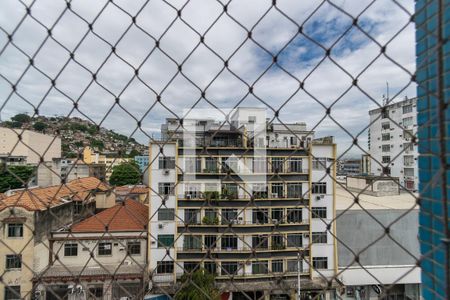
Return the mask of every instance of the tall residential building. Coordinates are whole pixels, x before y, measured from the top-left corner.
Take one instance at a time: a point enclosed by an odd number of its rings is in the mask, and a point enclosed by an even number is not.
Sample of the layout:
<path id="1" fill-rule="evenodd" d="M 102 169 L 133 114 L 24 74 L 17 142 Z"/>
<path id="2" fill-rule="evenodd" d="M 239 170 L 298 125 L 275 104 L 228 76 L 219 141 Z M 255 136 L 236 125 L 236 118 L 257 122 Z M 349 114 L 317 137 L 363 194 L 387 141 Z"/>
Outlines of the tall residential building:
<path id="1" fill-rule="evenodd" d="M 243 290 L 250 297 L 256 297 L 276 295 L 277 299 L 287 299 L 296 294 L 298 257 L 300 261 L 302 296 L 313 296 L 325 289 L 333 290 L 333 286 L 327 286 L 327 280 L 337 273 L 336 246 L 332 221 L 335 217 L 334 200 L 334 184 L 336 148 L 331 137 L 315 140 L 312 132 L 307 130 L 305 123 L 287 124 L 267 124 L 265 117 L 258 122 L 259 109 L 239 108 L 230 116 L 230 122 L 224 124 L 212 119 L 184 119 L 182 128 L 177 119 L 167 119 L 167 123 L 162 126 L 163 141 L 150 143 L 150 175 L 149 268 L 152 283 L 150 287 L 155 294 L 164 290 L 167 294 L 182 274 L 202 267 L 216 275 L 216 281 L 228 294 L 222 295 L 222 299 L 239 299 Z M 230 275 L 234 278 L 230 285 Z"/>
<path id="2" fill-rule="evenodd" d="M 417 98 L 404 100 L 387 106 L 369 111 L 370 118 L 369 139 L 369 153 L 371 157 L 370 167 L 372 175 L 388 174 L 393 177 L 398 177 L 401 185 L 405 190 L 418 191 L 418 169 L 417 162 L 418 154 L 417 143 L 414 143 L 414 138 L 417 132 Z"/>
<path id="3" fill-rule="evenodd" d="M 50 162 L 54 158 L 61 158 L 61 139 L 57 137 L 28 130 L 5 128 L 7 127 L 0 127 L 0 161 L 13 164 L 20 164 L 24 162 L 27 164 L 37 165 L 42 157 L 44 162 Z M 19 135 L 21 135 L 21 139 L 19 141 Z"/>

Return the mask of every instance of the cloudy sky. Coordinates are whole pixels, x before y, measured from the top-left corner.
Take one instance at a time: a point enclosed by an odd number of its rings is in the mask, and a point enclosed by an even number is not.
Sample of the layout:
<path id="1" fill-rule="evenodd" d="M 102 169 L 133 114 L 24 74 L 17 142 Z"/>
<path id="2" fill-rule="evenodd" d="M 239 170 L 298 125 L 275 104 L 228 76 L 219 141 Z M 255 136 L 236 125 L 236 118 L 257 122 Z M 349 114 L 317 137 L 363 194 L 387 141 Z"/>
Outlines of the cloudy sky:
<path id="1" fill-rule="evenodd" d="M 66 0 L 37 0 L 30 8 L 31 16 L 26 16 L 26 7 L 15 0 L 1 0 L 0 6 L 0 118 L 5 121 L 18 112 L 34 113 L 36 107 L 43 116 L 62 115 L 82 116 L 120 133 L 133 136 L 143 143 L 148 143 L 148 136 L 157 135 L 165 117 L 181 117 L 184 108 L 231 108 L 237 106 L 269 107 L 268 114 L 279 109 L 279 117 L 284 123 L 303 121 L 316 130 L 316 136 L 335 135 L 340 153 L 344 153 L 351 145 L 352 139 L 340 126 L 353 135 L 359 134 L 369 124 L 368 110 L 380 106 L 388 81 L 390 96 L 399 95 L 392 101 L 415 96 L 415 86 L 410 80 L 415 69 L 414 24 L 409 21 L 414 9 L 413 0 L 397 1 L 402 7 L 389 0 L 372 1 L 358 0 L 308 1 L 278 0 L 273 7 L 272 1 L 254 0 L 215 1 L 211 0 L 175 1 L 116 0 L 112 1 L 72 0 L 68 9 Z M 360 143 L 366 148 L 367 134 L 362 133 Z M 385 45 L 386 55 L 380 53 L 380 47 Z M 355 16 L 360 29 L 352 25 Z M 330 116 L 326 116 L 326 107 L 331 107 Z M 358 87 L 351 85 L 356 76 Z M 353 148 L 348 153 L 357 154 L 357 149 Z M 141 121 L 141 129 L 137 130 L 137 121 Z M 8 42 L 8 34 L 13 36 L 12 42 Z M 326 49 L 330 49 L 330 56 L 326 58 Z M 17 86 L 14 93 L 10 84 Z M 52 36 L 47 35 L 50 27 Z"/>

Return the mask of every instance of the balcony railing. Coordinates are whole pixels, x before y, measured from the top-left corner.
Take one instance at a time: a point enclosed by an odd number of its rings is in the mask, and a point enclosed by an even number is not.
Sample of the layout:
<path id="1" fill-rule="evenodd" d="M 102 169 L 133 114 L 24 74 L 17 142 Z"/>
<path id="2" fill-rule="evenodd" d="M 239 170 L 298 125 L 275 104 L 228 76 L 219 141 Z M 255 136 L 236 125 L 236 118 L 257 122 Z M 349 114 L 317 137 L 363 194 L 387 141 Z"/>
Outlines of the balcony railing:
<path id="1" fill-rule="evenodd" d="M 211 201 L 224 200 L 250 200 L 251 198 L 250 193 L 238 194 L 222 194 L 219 192 L 187 192 L 184 194 L 179 194 L 177 199 L 196 200 L 207 200 Z M 255 200 L 268 199 L 297 199 L 295 200 L 304 199 L 308 199 L 308 197 L 302 197 L 303 195 L 302 193 L 299 198 L 294 195 L 278 195 L 274 193 L 262 192 L 253 192 L 253 197 Z"/>
<path id="2" fill-rule="evenodd" d="M 288 246 L 285 244 L 275 244 L 277 245 L 265 246 L 253 246 L 255 247 L 250 246 L 228 247 L 222 247 L 219 245 L 215 247 L 208 247 L 204 246 L 194 247 L 177 247 L 177 252 L 190 252 L 194 253 L 211 251 L 209 252 L 252 252 L 253 250 L 262 252 L 269 251 L 292 250 L 296 250 L 300 249 L 304 250 L 304 246 Z"/>

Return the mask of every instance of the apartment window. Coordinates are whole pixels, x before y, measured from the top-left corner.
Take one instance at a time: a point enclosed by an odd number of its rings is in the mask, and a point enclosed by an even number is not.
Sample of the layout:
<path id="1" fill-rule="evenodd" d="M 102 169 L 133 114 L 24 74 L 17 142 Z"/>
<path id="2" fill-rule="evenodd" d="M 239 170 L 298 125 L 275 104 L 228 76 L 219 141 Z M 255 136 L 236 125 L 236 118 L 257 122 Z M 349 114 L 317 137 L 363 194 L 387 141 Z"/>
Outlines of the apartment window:
<path id="1" fill-rule="evenodd" d="M 271 238 L 271 249 L 273 250 L 277 250 L 284 249 L 285 247 L 285 243 L 283 235 L 272 235 Z"/>
<path id="2" fill-rule="evenodd" d="M 184 159 L 185 165 L 185 172 L 190 173 L 196 173 L 201 172 L 201 158 L 197 157 L 187 157 Z"/>
<path id="3" fill-rule="evenodd" d="M 174 195 L 174 183 L 164 182 L 160 182 L 158 186 L 158 192 L 160 196 L 163 195 Z"/>
<path id="4" fill-rule="evenodd" d="M 11 254 L 13 255 L 6 255 L 6 261 L 5 268 L 8 269 L 21 269 L 22 263 L 21 259 L 21 255 L 15 254 Z"/>
<path id="5" fill-rule="evenodd" d="M 404 176 L 406 176 L 413 177 L 414 175 L 414 168 L 404 168 Z"/>
<path id="6" fill-rule="evenodd" d="M 254 224 L 267 224 L 268 222 L 268 209 L 253 209 L 252 214 L 253 225 Z"/>
<path id="7" fill-rule="evenodd" d="M 287 183 L 287 197 L 290 198 L 301 198 L 302 196 L 302 184 L 300 183 Z"/>
<path id="8" fill-rule="evenodd" d="M 298 234 L 287 234 L 287 247 L 302 247 L 302 234 L 300 233 Z"/>
<path id="9" fill-rule="evenodd" d="M 174 157 L 160 156 L 159 159 L 159 169 L 174 169 L 175 167 L 175 159 Z"/>
<path id="10" fill-rule="evenodd" d="M 274 208 L 273 207 L 271 216 L 272 218 L 272 222 L 277 222 L 282 223 L 284 218 L 284 209 L 282 208 Z"/>
<path id="11" fill-rule="evenodd" d="M 389 122 L 385 122 L 381 124 L 382 129 L 385 130 L 389 130 L 390 128 L 390 123 Z"/>
<path id="12" fill-rule="evenodd" d="M 221 275 L 230 275 L 237 274 L 238 270 L 238 262 L 222 262 L 221 265 Z"/>
<path id="13" fill-rule="evenodd" d="M 390 134 L 391 133 L 383 133 L 381 137 L 381 140 L 384 141 L 389 141 L 391 137 Z"/>
<path id="14" fill-rule="evenodd" d="M 23 237 L 23 224 L 19 223 L 9 223 L 8 226 L 8 237 Z"/>
<path id="15" fill-rule="evenodd" d="M 205 215 L 203 219 L 203 223 L 211 225 L 212 224 L 216 224 L 216 220 L 218 223 L 217 210 L 215 209 L 205 209 Z"/>
<path id="16" fill-rule="evenodd" d="M 266 173 L 266 162 L 267 164 L 266 158 L 254 158 L 253 161 L 253 172 L 256 173 Z"/>
<path id="17" fill-rule="evenodd" d="M 402 123 L 404 128 L 405 127 L 413 125 L 413 117 L 406 117 L 408 118 L 403 118 Z"/>
<path id="18" fill-rule="evenodd" d="M 195 270 L 199 269 L 200 266 L 199 263 L 195 262 L 184 262 L 183 266 L 185 274 L 186 273 L 190 273 L 195 272 Z"/>
<path id="19" fill-rule="evenodd" d="M 298 138 L 295 136 L 291 136 L 290 139 L 290 145 L 293 146 L 297 146 L 298 142 Z"/>
<path id="20" fill-rule="evenodd" d="M 211 274 L 217 274 L 217 264 L 214 262 L 204 262 L 204 266 L 205 270 L 209 272 Z"/>
<path id="21" fill-rule="evenodd" d="M 236 236 L 230 235 L 223 235 L 221 238 L 221 249 L 226 250 L 233 249 L 237 249 L 238 245 L 238 239 Z"/>
<path id="22" fill-rule="evenodd" d="M 99 256 L 103 256 L 112 255 L 112 243 L 108 242 L 100 242 L 98 248 L 98 254 Z"/>
<path id="23" fill-rule="evenodd" d="M 402 106 L 403 114 L 410 113 L 413 111 L 413 107 L 412 104 L 408 104 L 410 105 L 404 105 L 403 108 Z"/>
<path id="24" fill-rule="evenodd" d="M 413 130 L 405 130 L 404 129 L 403 134 L 404 139 L 408 141 L 412 139 L 414 136 Z"/>
<path id="25" fill-rule="evenodd" d="M 382 163 L 390 163 L 391 159 L 391 157 L 389 156 L 382 156 Z"/>
<path id="26" fill-rule="evenodd" d="M 201 198 L 201 184 L 196 184 L 190 183 L 192 184 L 185 184 L 184 187 L 185 193 L 185 197 L 188 199 L 197 199 Z"/>
<path id="27" fill-rule="evenodd" d="M 238 214 L 237 209 L 222 209 L 222 224 L 236 223 L 237 221 L 237 216 Z"/>
<path id="28" fill-rule="evenodd" d="M 5 290 L 4 299 L 7 300 L 13 300 L 22 299 L 21 295 L 20 286 L 5 286 Z"/>
<path id="29" fill-rule="evenodd" d="M 315 170 L 325 170 L 326 168 L 326 158 L 314 158 L 312 161 L 312 169 Z"/>
<path id="30" fill-rule="evenodd" d="M 267 274 L 269 270 L 268 269 L 268 261 L 255 261 L 253 262 L 252 263 L 252 274 Z"/>
<path id="31" fill-rule="evenodd" d="M 327 242 L 327 232 L 313 232 L 312 235 L 312 243 L 316 243 L 314 244 L 321 243 L 326 244 Z"/>
<path id="32" fill-rule="evenodd" d="M 385 112 L 382 111 L 381 113 L 381 117 L 382 119 L 387 118 L 389 118 L 389 111 L 387 110 L 383 111 Z"/>
<path id="33" fill-rule="evenodd" d="M 239 197 L 238 196 L 238 185 L 234 183 L 225 183 L 224 185 L 223 183 L 221 190 L 222 190 L 222 194 L 228 197 L 235 198 Z"/>
<path id="34" fill-rule="evenodd" d="M 78 252 L 78 244 L 76 243 L 68 243 L 64 245 L 64 256 L 77 256 Z"/>
<path id="35" fill-rule="evenodd" d="M 205 172 L 208 173 L 216 173 L 218 169 L 218 163 L 217 158 L 210 157 L 206 157 L 205 160 L 205 168 L 206 168 Z"/>
<path id="36" fill-rule="evenodd" d="M 202 241 L 202 237 L 197 235 L 185 235 L 183 241 L 183 249 L 188 250 L 197 250 L 202 248 L 201 241 Z"/>
<path id="37" fill-rule="evenodd" d="M 302 221 L 302 209 L 300 208 L 288 208 L 287 211 L 287 222 L 290 223 L 301 223 Z"/>
<path id="38" fill-rule="evenodd" d="M 316 269 L 328 269 L 328 261 L 327 257 L 313 257 L 313 268 Z"/>
<path id="39" fill-rule="evenodd" d="M 406 155 L 408 156 L 404 156 L 404 165 L 409 166 L 414 165 L 415 162 L 414 157 L 413 155 Z"/>
<path id="40" fill-rule="evenodd" d="M 173 247 L 174 243 L 174 235 L 172 234 L 162 234 L 158 235 L 158 248 L 164 248 Z"/>
<path id="41" fill-rule="evenodd" d="M 266 235 L 253 235 L 252 238 L 252 248 L 255 249 L 268 249 L 268 236 Z"/>
<path id="42" fill-rule="evenodd" d="M 184 212 L 184 220 L 185 224 L 200 224 L 200 209 L 185 209 Z"/>
<path id="43" fill-rule="evenodd" d="M 283 183 L 272 183 L 271 188 L 272 197 L 278 198 L 282 198 L 284 195 L 284 187 Z"/>
<path id="44" fill-rule="evenodd" d="M 313 207 L 312 210 L 312 218 L 319 218 L 326 219 L 327 217 L 327 211 L 326 207 Z"/>
<path id="45" fill-rule="evenodd" d="M 414 146 L 413 143 L 404 143 L 403 146 L 404 150 L 407 151 L 412 151 L 414 150 Z"/>
<path id="46" fill-rule="evenodd" d="M 173 221 L 175 218 L 175 213 L 173 208 L 159 208 L 158 211 L 158 221 Z"/>
<path id="47" fill-rule="evenodd" d="M 382 145 L 382 152 L 390 152 L 390 150 L 391 146 L 389 145 Z"/>
<path id="48" fill-rule="evenodd" d="M 271 159 L 272 171 L 273 172 L 283 173 L 283 169 L 284 159 L 280 157 L 274 157 Z"/>
<path id="49" fill-rule="evenodd" d="M 272 263 L 272 272 L 275 273 L 282 273 L 283 271 L 283 260 L 273 260 Z"/>
<path id="50" fill-rule="evenodd" d="M 140 255 L 141 253 L 141 243 L 138 241 L 134 241 L 136 242 L 128 242 L 127 244 L 128 254 L 131 255 Z"/>
<path id="51" fill-rule="evenodd" d="M 326 194 L 327 192 L 327 186 L 325 182 L 313 182 L 312 185 L 312 193 L 317 194 Z"/>
<path id="52" fill-rule="evenodd" d="M 213 249 L 217 247 L 217 236 L 215 235 L 205 235 L 204 238 L 204 242 L 205 248 L 209 249 Z"/>
<path id="53" fill-rule="evenodd" d="M 172 261 L 158 261 L 157 264 L 157 273 L 160 274 L 166 274 L 173 273 L 174 271 L 174 262 Z"/>
<path id="54" fill-rule="evenodd" d="M 290 159 L 289 157 L 288 164 L 289 168 L 289 172 L 300 173 L 302 172 L 302 158 L 291 157 Z"/>
<path id="55" fill-rule="evenodd" d="M 239 158 L 237 157 L 222 157 L 222 168 L 223 172 L 229 172 L 227 171 L 234 172 L 239 172 Z"/>
<path id="56" fill-rule="evenodd" d="M 290 259 L 288 260 L 287 261 L 287 272 L 303 272 L 303 267 L 301 262 L 300 264 L 300 270 L 298 270 L 298 260 L 296 259 Z"/>

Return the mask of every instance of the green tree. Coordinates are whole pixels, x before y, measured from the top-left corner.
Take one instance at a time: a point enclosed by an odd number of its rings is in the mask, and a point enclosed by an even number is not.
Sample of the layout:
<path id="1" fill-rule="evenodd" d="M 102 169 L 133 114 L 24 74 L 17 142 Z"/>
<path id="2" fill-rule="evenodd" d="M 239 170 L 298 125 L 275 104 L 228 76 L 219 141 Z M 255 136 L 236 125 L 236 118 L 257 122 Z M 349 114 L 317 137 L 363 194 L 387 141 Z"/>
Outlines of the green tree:
<path id="1" fill-rule="evenodd" d="M 14 116 L 10 119 L 13 121 L 18 122 L 23 124 L 24 123 L 29 123 L 31 121 L 31 117 L 26 114 L 18 114 Z"/>
<path id="2" fill-rule="evenodd" d="M 33 128 L 37 131 L 43 132 L 41 131 L 43 131 L 47 128 L 47 124 L 46 124 L 43 122 L 37 121 L 39 122 L 37 122 L 33 124 Z"/>
<path id="3" fill-rule="evenodd" d="M 91 142 L 90 146 L 93 148 L 98 148 L 101 152 L 104 148 L 104 144 L 103 141 L 95 139 L 92 139 Z"/>
<path id="4" fill-rule="evenodd" d="M 135 156 L 139 156 L 140 154 L 141 153 L 137 150 L 136 149 L 132 149 L 128 155 L 130 158 L 134 158 Z"/>
<path id="5" fill-rule="evenodd" d="M 4 192 L 10 189 L 15 189 L 24 187 L 23 183 L 27 183 L 31 180 L 34 175 L 34 167 L 28 166 L 10 166 L 0 165 L 0 192 Z"/>
<path id="6" fill-rule="evenodd" d="M 204 269 L 200 269 L 191 274 L 184 274 L 181 279 L 182 289 L 177 292 L 175 296 L 175 300 L 220 300 L 220 294 L 218 290 L 214 284 L 214 276 Z"/>
<path id="7" fill-rule="evenodd" d="M 138 165 L 134 162 L 125 162 L 121 164 L 113 167 L 112 174 L 110 178 L 110 184 L 117 186 L 126 185 L 132 185 L 141 183 L 141 174 Z"/>

